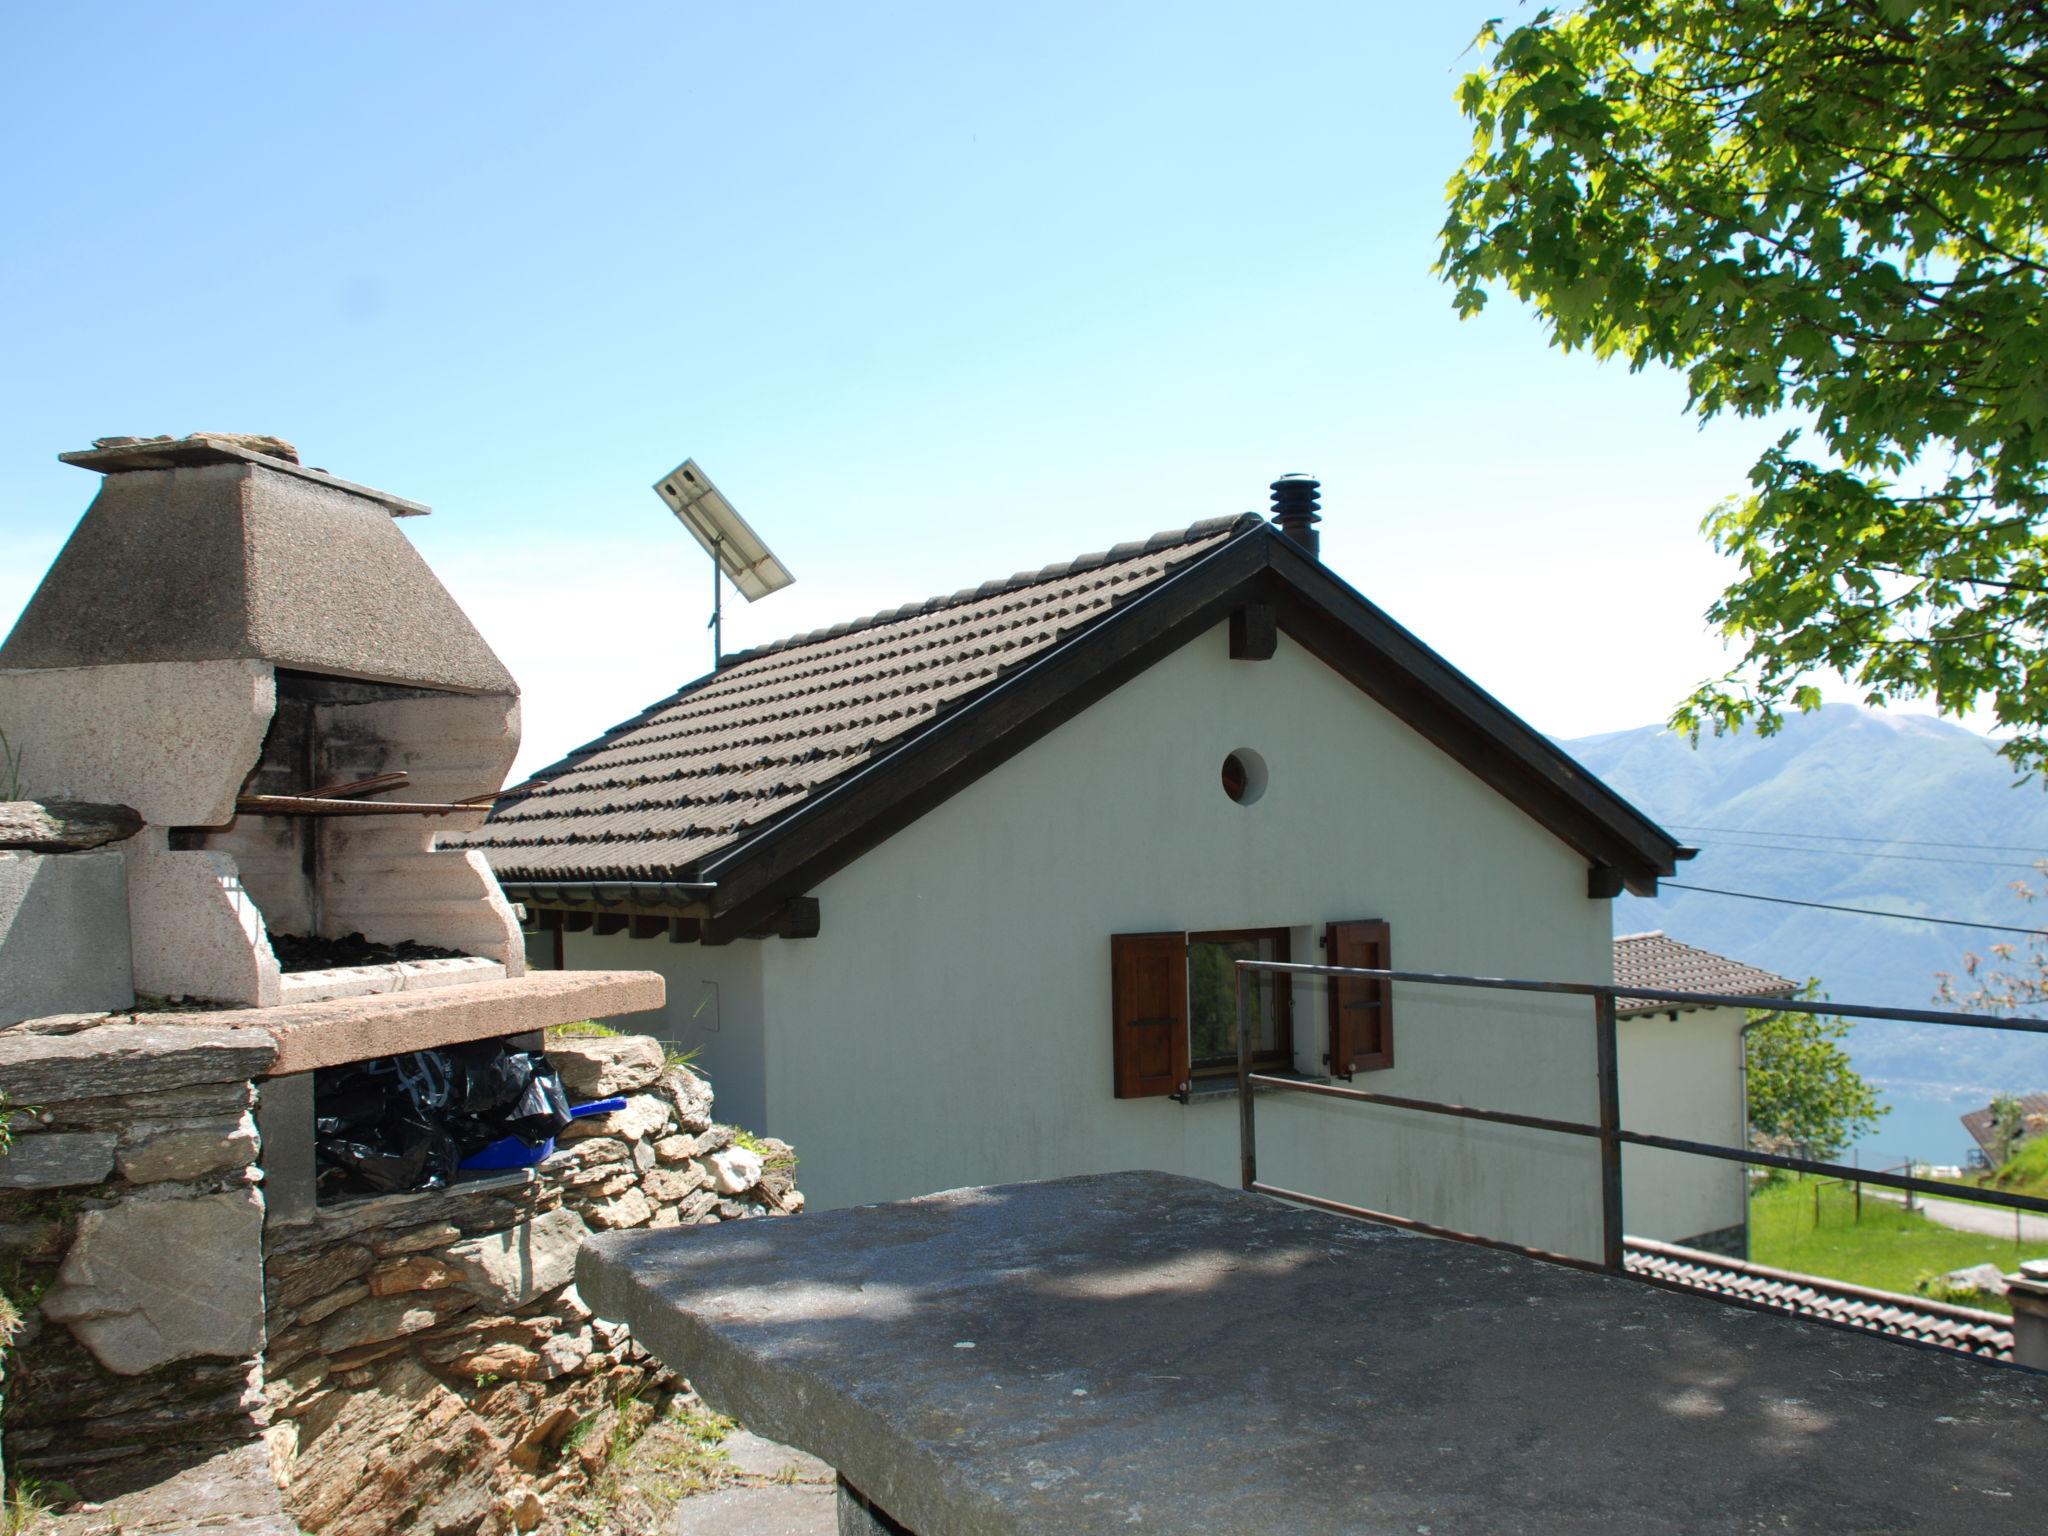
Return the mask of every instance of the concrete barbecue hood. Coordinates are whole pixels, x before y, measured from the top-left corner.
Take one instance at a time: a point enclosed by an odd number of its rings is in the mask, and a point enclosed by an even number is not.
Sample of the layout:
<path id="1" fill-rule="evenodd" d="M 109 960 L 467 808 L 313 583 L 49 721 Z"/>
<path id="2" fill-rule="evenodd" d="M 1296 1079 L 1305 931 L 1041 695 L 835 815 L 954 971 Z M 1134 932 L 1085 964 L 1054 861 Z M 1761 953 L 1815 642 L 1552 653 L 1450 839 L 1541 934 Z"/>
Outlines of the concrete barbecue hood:
<path id="1" fill-rule="evenodd" d="M 390 992 L 448 992 L 451 1006 L 414 1014 L 421 1038 L 376 1031 L 379 1049 L 406 1049 L 491 1034 L 491 1008 L 452 1006 L 473 987 L 503 988 L 526 973 L 520 925 L 480 853 L 436 847 L 440 834 L 479 826 L 519 747 L 518 686 L 394 521 L 427 508 L 299 465 L 292 446 L 276 439 L 206 433 L 181 439 L 108 439 L 62 458 L 106 479 L 0 651 L 0 727 L 21 752 L 21 795 L 129 805 L 145 825 L 121 846 L 135 993 L 265 1009 L 349 1000 L 358 1021 L 366 999 Z M 414 945 L 394 962 L 282 971 L 270 935 L 292 934 L 320 965 L 325 942 L 360 934 L 370 946 Z M 555 997 L 554 1022 L 650 1006 L 643 985 L 616 999 Z"/>

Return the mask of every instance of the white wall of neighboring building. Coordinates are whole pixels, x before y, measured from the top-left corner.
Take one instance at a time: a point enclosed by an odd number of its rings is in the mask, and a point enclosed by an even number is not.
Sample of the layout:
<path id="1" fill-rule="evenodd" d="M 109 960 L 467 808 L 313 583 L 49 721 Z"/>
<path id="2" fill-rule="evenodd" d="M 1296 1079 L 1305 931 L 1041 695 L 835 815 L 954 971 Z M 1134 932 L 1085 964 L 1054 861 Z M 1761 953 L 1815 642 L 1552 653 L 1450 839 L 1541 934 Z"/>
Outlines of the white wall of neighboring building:
<path id="1" fill-rule="evenodd" d="M 720 1119 L 756 1131 L 764 1131 L 768 1118 L 766 1091 L 766 1047 L 773 1025 L 763 1012 L 763 965 L 773 946 L 791 941 L 742 941 L 723 946 L 671 943 L 664 938 L 636 940 L 623 933 L 598 937 L 587 931 L 563 935 L 565 964 L 574 969 L 654 970 L 666 979 L 666 1001 L 663 1009 L 608 1018 L 606 1024 L 623 1032 L 645 1034 L 690 1055 L 691 1065 L 712 1081 Z"/>
<path id="2" fill-rule="evenodd" d="M 1618 1021 L 1617 1040 L 1623 1126 L 1631 1130 L 1740 1147 L 1745 1133 L 1742 1030 L 1748 1019 L 1743 1009 L 1721 1008 L 1628 1017 Z M 1628 1234 L 1675 1242 L 1744 1225 L 1747 1187 L 1743 1165 L 1650 1148 L 1627 1147 L 1623 1156 L 1624 1226 Z"/>
<path id="3" fill-rule="evenodd" d="M 759 956 L 765 1099 L 759 1128 L 795 1143 L 814 1208 L 907 1196 L 949 1186 L 1143 1166 L 1237 1183 L 1236 1101 L 1116 1100 L 1112 1092 L 1110 936 L 1119 932 L 1294 925 L 1302 959 L 1327 920 L 1387 918 L 1396 966 L 1547 978 L 1605 979 L 1611 976 L 1610 905 L 1585 896 L 1586 860 L 1284 636 L 1272 661 L 1232 662 L 1220 624 L 823 882 L 820 937 L 734 944 Z M 1541 1246 L 1597 1255 L 1600 1201 L 1595 1148 L 1552 1135 L 1287 1095 L 1258 1098 L 1261 1176 L 1274 1183 Z M 1591 1008 L 1581 1000 L 1403 986 L 1396 991 L 1396 1066 L 1360 1080 L 1387 1091 L 1587 1120 L 1596 1117 Z M 1265 756 L 1271 783 L 1257 805 L 1233 804 L 1218 784 L 1225 754 L 1248 746 Z M 1320 985 L 1296 982 L 1296 1042 L 1303 1067 L 1319 1066 L 1325 1002 Z M 659 945 L 571 937 L 571 965 L 641 965 Z M 670 963 L 689 969 L 692 947 L 679 946 Z"/>

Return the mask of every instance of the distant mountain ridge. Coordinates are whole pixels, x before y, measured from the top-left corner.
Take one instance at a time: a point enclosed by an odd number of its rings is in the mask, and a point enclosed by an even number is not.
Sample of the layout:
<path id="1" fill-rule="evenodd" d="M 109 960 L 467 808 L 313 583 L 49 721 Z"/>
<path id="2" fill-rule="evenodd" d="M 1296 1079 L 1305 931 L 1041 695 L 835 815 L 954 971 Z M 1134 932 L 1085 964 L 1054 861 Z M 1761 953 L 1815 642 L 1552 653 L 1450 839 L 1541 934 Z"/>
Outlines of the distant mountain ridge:
<path id="1" fill-rule="evenodd" d="M 2033 864 L 2048 857 L 2048 795 L 2038 782 L 2021 785 L 1989 739 L 1930 716 L 1877 713 L 1851 705 L 1833 705 L 1791 719 L 1777 736 L 1704 737 L 1696 750 L 1658 725 L 1562 742 L 1566 751 L 1700 853 L 1678 869 L 1677 882 L 1836 904 L 2030 927 L 2048 925 L 2048 904 L 2029 905 L 2012 892 L 2013 881 L 2045 882 Z M 1616 902 L 1616 932 L 1662 928 L 1674 937 L 1800 979 L 1815 975 L 1835 999 L 1908 1007 L 1935 1007 L 1936 972 L 1960 972 L 1963 954 L 2000 942 L 2028 945 L 2022 936 L 1839 914 L 1669 889 L 1652 902 L 1628 897 Z M 1864 1073 L 1894 1086 L 1930 1085 L 1974 1094 L 2048 1086 L 2048 1039 L 1942 1027 L 1866 1023 L 1854 1032 L 1852 1052 Z"/>

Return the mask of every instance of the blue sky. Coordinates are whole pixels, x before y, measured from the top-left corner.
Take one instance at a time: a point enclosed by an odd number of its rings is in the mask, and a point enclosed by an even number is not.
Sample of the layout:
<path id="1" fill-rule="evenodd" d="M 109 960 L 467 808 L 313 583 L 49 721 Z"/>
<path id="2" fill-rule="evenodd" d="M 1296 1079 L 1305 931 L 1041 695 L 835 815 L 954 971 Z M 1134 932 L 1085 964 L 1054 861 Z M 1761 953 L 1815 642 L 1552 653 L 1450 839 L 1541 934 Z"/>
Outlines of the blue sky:
<path id="1" fill-rule="evenodd" d="M 1451 97 L 1485 6 L 1111 4 L 1009 7 L 861 6 L 22 6 L 0 12 L 0 546 L 0 628 L 10 623 L 95 487 L 53 455 L 111 433 L 255 430 L 294 439 L 308 462 L 433 505 L 407 528 L 527 688 L 527 766 L 538 765 L 705 667 L 703 559 L 648 487 L 693 454 L 797 573 L 796 587 L 727 616 L 731 649 L 1263 503 L 1276 474 L 1303 469 L 1325 481 L 1325 559 L 1539 728 L 1571 736 L 1654 721 L 1722 657 L 1699 617 L 1723 575 L 1696 528 L 1716 499 L 1739 488 L 1763 429 L 1686 420 L 1678 381 L 1557 354 L 1511 302 L 1461 324 L 1431 271 L 1446 182 L 1469 142 Z"/>

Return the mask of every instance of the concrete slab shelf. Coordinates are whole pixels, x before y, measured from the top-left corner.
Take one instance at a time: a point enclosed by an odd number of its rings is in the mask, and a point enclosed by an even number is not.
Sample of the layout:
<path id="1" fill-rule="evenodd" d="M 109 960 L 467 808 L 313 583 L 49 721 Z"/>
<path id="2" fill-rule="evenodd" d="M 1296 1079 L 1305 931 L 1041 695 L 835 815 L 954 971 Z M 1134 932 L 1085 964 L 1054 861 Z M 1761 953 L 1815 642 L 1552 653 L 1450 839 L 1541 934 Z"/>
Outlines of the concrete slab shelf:
<path id="1" fill-rule="evenodd" d="M 534 1031 L 579 1020 L 655 1010 L 663 1005 L 666 984 L 658 973 L 633 971 L 540 972 L 521 977 L 415 991 L 337 998 L 258 1009 L 137 1014 L 137 1024 L 266 1034 L 275 1042 L 276 1056 L 265 1076 L 276 1077 L 398 1053 Z"/>
<path id="2" fill-rule="evenodd" d="M 580 1251 L 579 1293 L 748 1427 L 816 1454 L 904 1529 L 927 1536 L 1054 1536 L 1139 1528 L 1157 1535 L 1269 1530 L 1312 1536 L 1412 1536 L 1415 1531 L 1746 1534 L 1762 1530 L 2040 1532 L 2040 1469 L 2048 1460 L 2048 1376 L 1319 1213 L 1166 1173 L 1120 1173 L 975 1189 L 776 1222 L 597 1235 Z"/>

